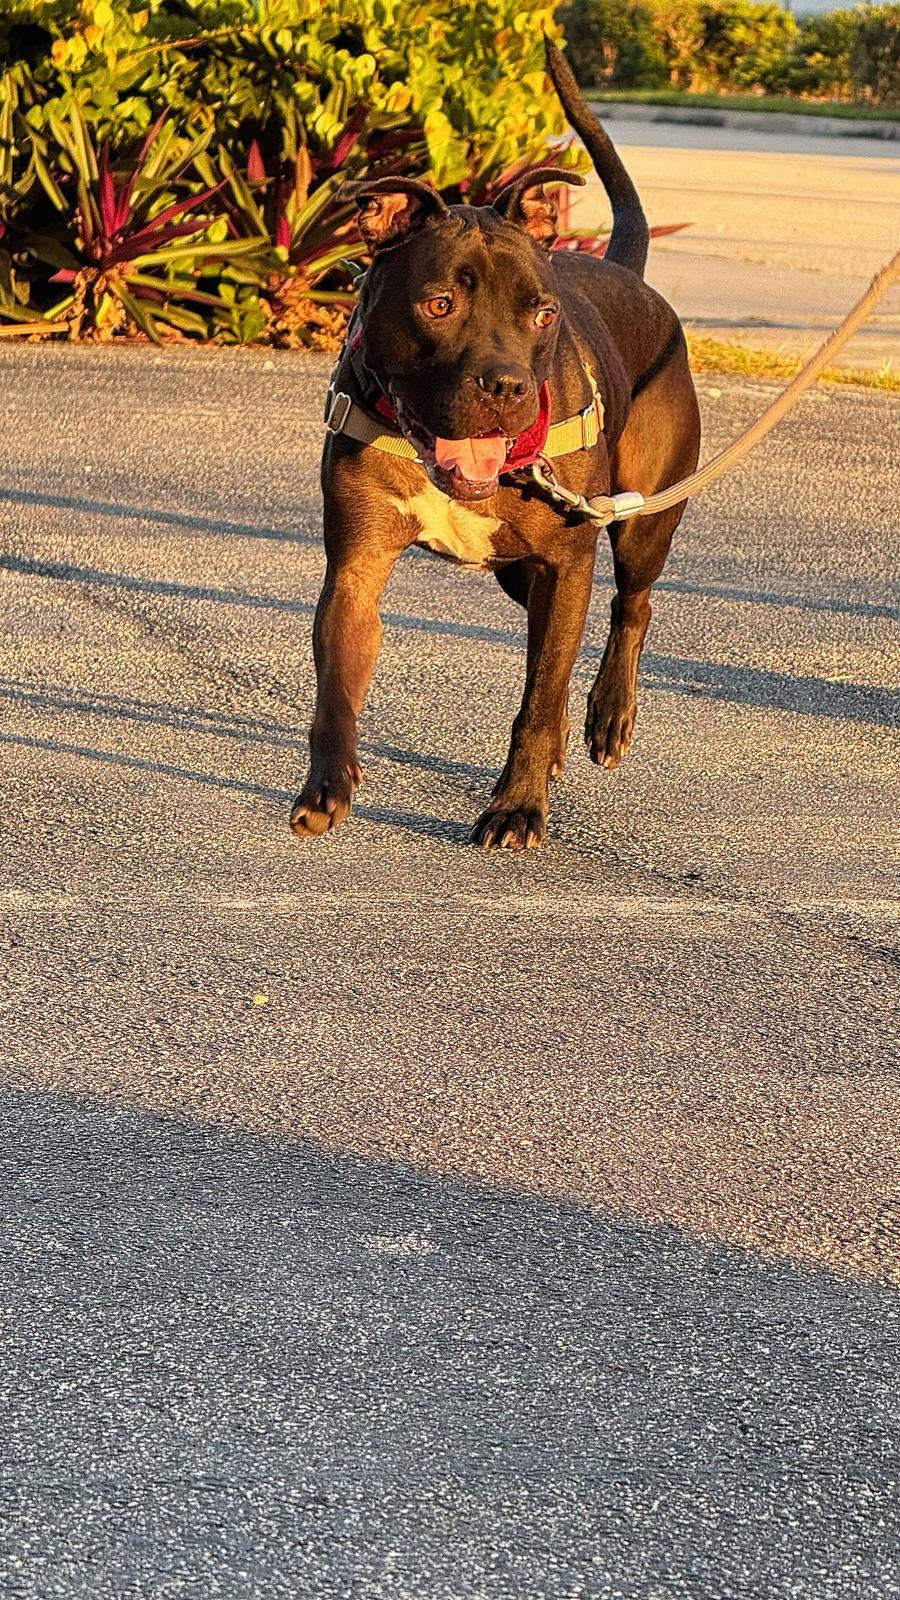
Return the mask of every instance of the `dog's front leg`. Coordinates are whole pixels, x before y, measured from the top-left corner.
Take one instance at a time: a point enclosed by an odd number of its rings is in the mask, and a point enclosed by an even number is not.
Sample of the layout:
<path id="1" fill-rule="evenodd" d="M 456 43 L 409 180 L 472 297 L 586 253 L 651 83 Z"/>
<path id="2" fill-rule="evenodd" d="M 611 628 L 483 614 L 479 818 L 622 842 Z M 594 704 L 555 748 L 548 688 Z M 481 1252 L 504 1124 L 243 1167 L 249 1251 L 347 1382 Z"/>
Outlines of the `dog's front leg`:
<path id="1" fill-rule="evenodd" d="M 392 570 L 406 542 L 399 533 L 396 517 L 382 517 L 377 496 L 358 490 L 353 497 L 336 493 L 326 491 L 325 541 L 328 558 L 325 581 L 314 621 L 313 642 L 317 681 L 317 701 L 310 733 L 310 772 L 291 812 L 291 827 L 299 836 L 317 836 L 337 826 L 347 817 L 362 776 L 357 753 L 357 726 L 381 643 L 380 601 Z"/>
<path id="2" fill-rule="evenodd" d="M 523 703 L 514 723 L 509 754 L 491 802 L 471 833 L 472 842 L 484 847 L 533 848 L 544 842 L 547 824 L 549 779 L 560 763 L 560 739 L 565 720 L 569 681 L 578 650 L 590 599 L 596 541 L 589 538 L 584 546 L 561 562 L 541 562 L 535 569 L 528 595 L 528 665 Z"/>

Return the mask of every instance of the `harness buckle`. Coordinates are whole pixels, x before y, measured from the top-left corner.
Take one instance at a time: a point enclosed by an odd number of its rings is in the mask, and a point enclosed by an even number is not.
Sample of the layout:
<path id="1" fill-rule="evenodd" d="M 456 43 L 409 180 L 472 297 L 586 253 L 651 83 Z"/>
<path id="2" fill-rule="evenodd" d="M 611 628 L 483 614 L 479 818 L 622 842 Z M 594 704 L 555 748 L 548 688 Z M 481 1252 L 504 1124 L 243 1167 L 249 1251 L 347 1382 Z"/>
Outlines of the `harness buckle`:
<path id="1" fill-rule="evenodd" d="M 592 448 L 597 442 L 600 430 L 597 408 L 597 395 L 592 400 L 580 413 L 582 428 L 582 449 Z M 597 428 L 597 432 L 594 436 L 594 428 Z"/>
<path id="2" fill-rule="evenodd" d="M 329 401 L 325 418 L 325 430 L 334 435 L 340 434 L 343 430 L 353 404 L 351 396 L 344 392 L 337 392 L 329 391 Z"/>

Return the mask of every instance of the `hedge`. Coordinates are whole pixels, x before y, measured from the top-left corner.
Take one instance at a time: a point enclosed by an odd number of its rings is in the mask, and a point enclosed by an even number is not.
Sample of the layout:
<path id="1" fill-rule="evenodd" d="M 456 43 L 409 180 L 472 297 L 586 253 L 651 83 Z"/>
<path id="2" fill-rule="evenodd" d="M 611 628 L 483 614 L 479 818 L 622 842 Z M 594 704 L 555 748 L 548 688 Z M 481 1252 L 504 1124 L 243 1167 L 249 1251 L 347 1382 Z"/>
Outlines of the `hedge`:
<path id="1" fill-rule="evenodd" d="M 900 106 L 900 5 L 860 6 L 805 18 L 800 22 L 778 5 L 740 0 L 572 0 L 558 14 L 569 40 L 571 59 L 582 84 L 624 89 L 675 87 L 689 91 L 789 93 L 888 106 Z"/>
<path id="2" fill-rule="evenodd" d="M 552 7 L 537 0 L 478 0 L 467 6 L 406 0 L 77 0 L 0 0 L 0 330 L 109 337 L 120 332 L 334 344 L 353 298 L 354 263 L 362 251 L 349 207 L 334 203 L 342 181 L 368 171 L 415 173 L 429 178 L 451 198 L 477 200 L 519 166 L 547 158 L 548 140 L 563 131 L 562 114 L 543 68 L 542 32 L 556 32 Z M 571 148 L 560 159 L 580 162 Z"/>

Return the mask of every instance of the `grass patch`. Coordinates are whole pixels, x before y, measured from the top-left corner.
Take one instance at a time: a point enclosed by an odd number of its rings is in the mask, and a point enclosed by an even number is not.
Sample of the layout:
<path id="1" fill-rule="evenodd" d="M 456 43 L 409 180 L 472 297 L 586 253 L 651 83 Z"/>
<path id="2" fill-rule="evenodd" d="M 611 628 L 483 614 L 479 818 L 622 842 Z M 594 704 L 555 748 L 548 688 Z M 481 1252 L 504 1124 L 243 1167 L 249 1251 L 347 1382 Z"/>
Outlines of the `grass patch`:
<path id="1" fill-rule="evenodd" d="M 900 107 L 878 107 L 846 102 L 816 101 L 789 96 L 724 95 L 713 93 L 693 93 L 672 89 L 614 91 L 598 89 L 586 91 L 589 98 L 599 102 L 624 103 L 720 110 L 786 112 L 814 117 L 830 116 L 852 121 L 885 121 L 900 122 Z"/>
<path id="2" fill-rule="evenodd" d="M 802 369 L 808 358 L 780 353 L 688 333 L 687 338 L 691 368 L 696 373 L 718 373 L 789 382 Z M 864 388 L 900 394 L 900 372 L 888 364 L 879 369 L 827 367 L 818 381 Z"/>

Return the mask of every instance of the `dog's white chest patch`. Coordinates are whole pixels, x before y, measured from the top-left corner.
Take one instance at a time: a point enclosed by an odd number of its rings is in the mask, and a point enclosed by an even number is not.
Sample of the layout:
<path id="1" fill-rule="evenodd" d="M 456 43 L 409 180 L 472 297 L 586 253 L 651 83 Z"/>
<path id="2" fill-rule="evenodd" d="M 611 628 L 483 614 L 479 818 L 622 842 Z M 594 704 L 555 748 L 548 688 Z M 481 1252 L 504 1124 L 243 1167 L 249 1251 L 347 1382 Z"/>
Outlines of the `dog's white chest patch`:
<path id="1" fill-rule="evenodd" d="M 415 517 L 419 527 L 415 542 L 441 555 L 449 557 L 467 566 L 481 567 L 489 563 L 496 555 L 494 536 L 502 524 L 495 516 L 481 513 L 447 497 L 428 482 L 411 497 L 391 496 L 392 502 L 405 516 Z"/>

